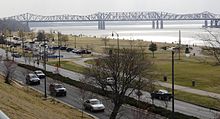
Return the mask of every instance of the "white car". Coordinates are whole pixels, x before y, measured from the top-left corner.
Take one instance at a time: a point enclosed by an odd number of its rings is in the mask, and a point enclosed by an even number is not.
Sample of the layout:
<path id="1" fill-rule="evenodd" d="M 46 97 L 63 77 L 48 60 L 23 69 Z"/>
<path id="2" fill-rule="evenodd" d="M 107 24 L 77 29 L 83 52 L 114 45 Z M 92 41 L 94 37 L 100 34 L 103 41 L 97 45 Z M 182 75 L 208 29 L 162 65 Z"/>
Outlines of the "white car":
<path id="1" fill-rule="evenodd" d="M 109 85 L 114 85 L 115 81 L 113 77 L 109 77 L 107 78 L 106 79 L 106 83 Z"/>
<path id="2" fill-rule="evenodd" d="M 83 104 L 84 108 L 89 110 L 93 112 L 94 111 L 104 111 L 105 110 L 105 106 L 101 103 L 102 102 L 97 99 L 90 99 L 86 100 Z"/>
<path id="3" fill-rule="evenodd" d="M 55 83 L 53 83 L 49 85 L 49 90 L 51 94 L 51 95 L 58 96 L 66 96 L 67 92 L 65 87 L 61 84 Z"/>
<path id="4" fill-rule="evenodd" d="M 36 84 L 40 85 L 40 80 L 37 76 L 36 74 L 30 73 L 27 75 L 26 76 L 26 84 L 30 84 L 28 85 L 32 84 Z"/>
<path id="5" fill-rule="evenodd" d="M 46 77 L 44 73 L 40 70 L 37 70 L 33 72 L 39 77 L 37 78 L 40 78 L 41 79 Z"/>

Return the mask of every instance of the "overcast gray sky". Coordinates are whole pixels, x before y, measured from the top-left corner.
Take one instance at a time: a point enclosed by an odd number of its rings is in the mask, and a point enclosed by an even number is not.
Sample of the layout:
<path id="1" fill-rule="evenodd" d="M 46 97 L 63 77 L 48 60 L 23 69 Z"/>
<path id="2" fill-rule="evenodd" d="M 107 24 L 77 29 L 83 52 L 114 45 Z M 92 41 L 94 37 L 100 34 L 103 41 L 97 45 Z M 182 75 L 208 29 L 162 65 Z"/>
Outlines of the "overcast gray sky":
<path id="1" fill-rule="evenodd" d="M 0 15 L 0 17 L 4 17 L 9 16 L 25 13 L 28 13 L 26 12 L 42 15 L 46 15 L 69 14 L 73 14 L 82 15 L 94 13 L 98 12 L 123 11 L 162 11 L 176 13 L 194 13 L 198 12 L 209 11 L 215 13 L 220 14 L 220 0 L 1 0 Z"/>

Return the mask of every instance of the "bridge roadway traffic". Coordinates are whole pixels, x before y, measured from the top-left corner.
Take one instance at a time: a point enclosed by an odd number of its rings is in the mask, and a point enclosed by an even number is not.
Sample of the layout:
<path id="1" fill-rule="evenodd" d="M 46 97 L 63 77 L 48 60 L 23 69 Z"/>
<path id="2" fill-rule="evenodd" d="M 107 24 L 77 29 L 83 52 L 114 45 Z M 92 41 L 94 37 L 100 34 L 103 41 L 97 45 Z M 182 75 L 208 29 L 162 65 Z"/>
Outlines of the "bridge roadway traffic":
<path id="1" fill-rule="evenodd" d="M 206 108 L 198 106 L 192 104 L 177 100 L 175 100 L 175 111 L 178 112 L 197 117 L 203 119 L 214 119 L 220 112 Z M 76 92 L 74 93 L 68 93 L 66 98 L 57 98 L 78 108 L 81 108 L 80 93 L 79 94 L 80 90 L 76 91 L 77 88 L 70 86 L 69 86 L 65 84 L 66 87 L 68 92 Z M 78 80 L 83 77 L 83 75 L 63 69 L 60 69 L 59 72 L 62 75 L 70 78 L 74 80 Z M 126 107 L 128 106 L 123 106 L 121 114 L 125 113 L 124 114 L 123 117 L 127 119 L 132 119 L 133 115 L 131 108 Z M 16 78 L 21 81 L 24 82 L 24 74 L 28 72 L 23 69 L 23 68 L 18 67 L 18 68 L 16 71 Z M 148 92 L 142 91 L 144 95 L 141 98 L 141 100 L 147 102 L 152 103 L 150 96 L 150 95 Z M 109 109 L 108 109 L 103 113 L 91 113 L 100 118 L 103 118 L 103 116 L 108 117 L 110 113 Z M 154 102 L 155 105 L 166 108 L 166 104 L 162 101 L 156 100 Z M 51 71 L 52 72 L 56 70 L 56 68 L 52 66 L 47 65 L 47 71 Z M 43 82 L 41 82 L 41 85 L 37 86 L 33 86 L 40 90 L 43 91 L 44 89 Z M 107 107 L 111 107 L 108 105 L 113 105 L 110 103 L 105 103 L 110 101 L 105 101 L 105 98 L 102 98 L 102 100 Z M 22 58 L 17 58 L 15 62 L 24 63 L 24 59 Z M 167 109 L 171 110 L 171 102 L 169 102 L 167 106 Z M 0 50 L 0 54 L 5 54 L 5 51 L 1 49 Z M 3 67 L 1 62 L 0 70 L 3 71 Z M 133 93 L 132 97 L 137 98 Z M 42 64 L 40 64 L 40 68 L 43 68 Z M 49 82 L 53 81 L 49 79 L 48 82 Z M 98 96 L 98 97 L 102 97 L 100 96 Z M 9 55 L 10 57 L 10 52 Z"/>

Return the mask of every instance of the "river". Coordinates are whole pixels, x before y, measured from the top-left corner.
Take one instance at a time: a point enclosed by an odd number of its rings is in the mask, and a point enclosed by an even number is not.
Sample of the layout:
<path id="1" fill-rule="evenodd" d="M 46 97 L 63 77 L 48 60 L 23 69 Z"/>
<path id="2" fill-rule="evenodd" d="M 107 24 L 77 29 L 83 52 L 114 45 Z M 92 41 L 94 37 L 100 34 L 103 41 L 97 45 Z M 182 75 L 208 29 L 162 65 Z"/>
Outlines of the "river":
<path id="1" fill-rule="evenodd" d="M 164 24 L 164 29 L 153 29 L 152 30 L 151 25 L 106 25 L 106 29 L 104 30 L 98 30 L 96 25 L 84 25 L 78 26 L 80 25 L 66 26 L 57 26 L 37 27 L 31 27 L 32 30 L 36 32 L 39 30 L 44 30 L 49 33 L 51 29 L 52 30 L 58 31 L 65 34 L 72 34 L 77 35 L 81 34 L 92 37 L 96 36 L 97 37 L 107 37 L 112 38 L 111 33 L 114 32 L 118 33 L 120 39 L 137 40 L 143 40 L 147 41 L 158 42 L 177 43 L 179 40 L 179 29 L 181 32 L 181 40 L 182 44 L 187 44 L 191 45 L 194 44 L 199 45 L 203 45 L 202 41 L 198 40 L 198 35 L 207 33 L 206 32 L 202 27 L 202 24 Z"/>

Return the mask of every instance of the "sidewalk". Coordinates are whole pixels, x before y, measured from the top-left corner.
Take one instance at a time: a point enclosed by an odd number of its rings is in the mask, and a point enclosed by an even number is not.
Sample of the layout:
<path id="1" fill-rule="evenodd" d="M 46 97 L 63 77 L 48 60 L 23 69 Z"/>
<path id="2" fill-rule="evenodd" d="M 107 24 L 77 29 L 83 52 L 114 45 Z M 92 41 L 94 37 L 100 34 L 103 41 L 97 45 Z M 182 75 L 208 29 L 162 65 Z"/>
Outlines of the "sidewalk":
<path id="1" fill-rule="evenodd" d="M 205 96 L 211 97 L 216 99 L 220 99 L 220 94 L 215 93 L 201 90 L 197 89 L 195 89 L 188 87 L 178 85 L 174 85 L 175 90 L 183 91 L 186 92 L 200 95 Z M 93 58 L 84 58 L 78 61 L 74 61 L 74 63 L 87 67 L 90 65 L 84 62 L 87 60 L 91 60 Z M 167 88 L 171 88 L 173 86 L 169 83 L 161 82 L 162 81 L 158 81 L 154 83 L 157 85 L 162 86 Z"/>

